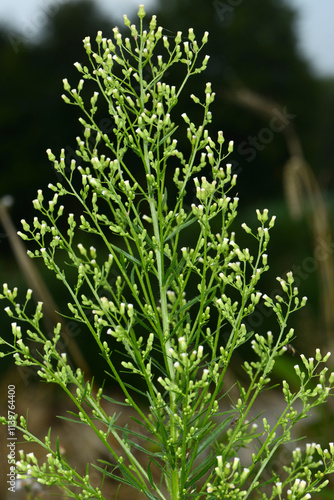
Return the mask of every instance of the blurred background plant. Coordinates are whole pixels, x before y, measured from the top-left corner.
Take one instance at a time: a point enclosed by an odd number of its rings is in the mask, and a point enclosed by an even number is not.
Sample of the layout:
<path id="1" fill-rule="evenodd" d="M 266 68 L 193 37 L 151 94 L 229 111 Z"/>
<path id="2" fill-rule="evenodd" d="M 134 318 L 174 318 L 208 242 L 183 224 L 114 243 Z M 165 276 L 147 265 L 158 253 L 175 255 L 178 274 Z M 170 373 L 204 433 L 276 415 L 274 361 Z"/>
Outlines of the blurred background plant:
<path id="1" fill-rule="evenodd" d="M 234 170 L 238 174 L 241 197 L 240 218 L 251 225 L 255 206 L 261 209 L 265 207 L 277 215 L 278 223 L 272 234 L 271 249 L 271 266 L 262 287 L 276 291 L 275 277 L 290 269 L 295 273 L 301 293 L 309 297 L 308 306 L 292 319 L 297 334 L 292 353 L 310 355 L 316 346 L 333 351 L 334 336 L 333 261 L 334 244 L 332 240 L 334 203 L 333 146 L 332 134 L 334 122 L 334 78 L 318 76 L 300 53 L 296 36 L 297 13 L 284 0 L 212 1 L 204 3 L 200 0 L 159 0 L 151 11 L 157 14 L 159 24 L 171 30 L 171 36 L 175 36 L 175 29 L 194 28 L 195 33 L 211 32 L 207 52 L 212 56 L 204 80 L 210 80 L 217 95 L 213 108 L 217 129 L 223 128 L 226 138 L 235 140 L 235 150 L 231 159 Z M 2 282 L 7 282 L 10 288 L 15 285 L 32 287 L 31 279 L 43 280 L 50 295 L 50 311 L 55 303 L 61 308 L 63 298 L 61 289 L 56 282 L 48 283 L 48 273 L 38 267 L 25 277 L 22 270 L 27 267 L 14 236 L 22 218 L 29 220 L 33 217 L 32 201 L 37 190 L 56 180 L 56 174 L 50 170 L 44 151 L 48 147 L 57 152 L 65 143 L 69 162 L 76 155 L 73 146 L 80 127 L 73 112 L 60 99 L 63 77 L 76 78 L 76 69 L 71 64 L 82 57 L 81 40 L 87 35 L 95 36 L 97 31 L 110 32 L 117 21 L 102 14 L 91 0 L 55 2 L 56 7 L 48 13 L 38 37 L 23 36 L 4 25 L 0 30 L 1 91 L 0 96 L 0 194 L 2 201 L 0 236 L 0 273 Z M 7 372 L 6 362 L 0 368 L 4 385 L 15 378 L 24 391 L 34 388 L 35 378 L 30 372 Z M 303 431 L 316 440 L 320 428 L 331 432 L 334 416 L 327 411 L 314 415 L 314 423 Z M 283 361 L 277 374 L 279 379 L 288 377 L 295 359 L 292 354 Z M 268 319 L 261 310 L 253 319 L 254 328 L 265 330 Z M 203 86 L 202 75 L 192 81 L 192 92 L 196 95 Z M 4 312 L 0 312 L 2 328 L 10 333 L 10 323 Z M 83 346 L 83 356 L 88 364 L 98 363 L 90 357 L 89 346 Z M 185 97 L 182 106 L 187 113 L 193 102 Z M 72 325 L 67 325 L 74 340 L 80 332 Z M 46 426 L 56 411 L 49 411 L 42 423 Z M 60 404 L 56 393 L 52 405 Z M 9 225 L 13 221 L 11 240 Z M 45 401 L 41 396 L 41 412 Z M 108 129 L 108 121 L 102 125 Z"/>

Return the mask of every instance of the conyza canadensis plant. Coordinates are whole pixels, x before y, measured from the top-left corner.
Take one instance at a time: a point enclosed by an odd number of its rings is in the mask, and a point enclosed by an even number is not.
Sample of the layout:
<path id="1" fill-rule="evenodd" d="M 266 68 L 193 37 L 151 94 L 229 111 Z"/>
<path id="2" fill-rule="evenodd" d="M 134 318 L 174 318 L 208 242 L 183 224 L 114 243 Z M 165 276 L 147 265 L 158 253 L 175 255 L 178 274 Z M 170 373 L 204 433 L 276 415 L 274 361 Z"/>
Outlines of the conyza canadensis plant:
<path id="1" fill-rule="evenodd" d="M 257 210 L 257 228 L 237 223 L 238 199 L 234 194 L 237 179 L 225 158 L 233 152 L 233 141 L 226 143 L 220 130 L 214 140 L 209 134 L 215 93 L 208 82 L 200 95 L 190 95 L 201 121 L 197 124 L 179 108 L 179 98 L 193 76 L 205 71 L 210 57 L 201 53 L 209 37 L 207 31 L 198 41 L 193 30 L 167 37 L 154 16 L 147 22 L 143 5 L 139 6 L 137 26 L 124 16 L 126 37 L 115 27 L 110 39 L 98 32 L 94 43 L 87 36 L 83 42 L 88 64 L 74 63 L 82 78 L 74 89 L 65 78 L 63 100 L 81 110 L 82 136 L 77 138 L 77 160 L 66 161 L 64 149 L 59 155 L 46 151 L 60 182 L 50 185 L 49 202 L 40 189 L 33 205 L 39 215 L 30 223 L 22 219 L 21 237 L 34 245 L 28 256 L 41 260 L 63 285 L 70 300 L 63 316 L 79 323 L 93 339 L 99 365 L 103 363 L 107 383 L 96 388 L 79 366 L 74 368 L 60 346 L 63 328 L 57 323 L 51 336 L 42 329 L 43 304 L 39 302 L 31 315 L 31 289 L 20 302 L 18 291 L 4 284 L 1 296 L 8 304 L 5 310 L 12 320 L 12 341 L 2 339 L 3 355 L 13 355 L 17 366 L 32 367 L 44 383 L 59 385 L 72 403 L 68 419 L 91 429 L 105 450 L 104 458 L 81 471 L 52 442 L 50 432 L 44 439 L 31 434 L 26 417 L 17 415 L 15 426 L 29 443 L 38 443 L 43 449 L 43 460 L 21 450 L 16 465 L 17 480 L 32 479 L 47 488 L 57 486 L 63 498 L 107 499 L 104 489 L 109 482 L 120 485 L 113 497 L 120 495 L 124 485 L 141 498 L 168 500 L 204 499 L 307 499 L 327 486 L 326 476 L 334 471 L 334 443 L 325 447 L 301 440 L 294 446 L 294 426 L 332 393 L 334 377 L 325 364 L 331 354 L 322 355 L 318 348 L 313 359 L 296 354 L 294 370 L 298 388 L 284 380 L 273 390 L 281 402 L 273 420 L 253 409 L 264 393 L 271 388 L 274 365 L 284 354 L 295 333 L 288 325 L 289 316 L 306 304 L 306 297 L 300 298 L 291 272 L 279 281 L 283 293 L 273 298 L 259 291 L 259 281 L 268 268 L 267 246 L 276 218 Z M 272 331 L 251 332 L 247 322 L 261 301 L 271 311 Z M 106 411 L 114 383 L 122 392 L 120 412 L 132 411 L 127 425 L 119 425 L 119 414 Z M 232 355 L 242 346 L 244 379 L 233 378 Z M 255 252 L 239 246 L 235 229 L 252 242 Z M 289 456 L 280 467 L 277 458 L 283 448 Z M 93 484 L 90 476 L 98 471 L 101 481 Z M 100 125 L 108 114 L 108 134 Z M 178 67 L 177 86 L 172 83 Z"/>

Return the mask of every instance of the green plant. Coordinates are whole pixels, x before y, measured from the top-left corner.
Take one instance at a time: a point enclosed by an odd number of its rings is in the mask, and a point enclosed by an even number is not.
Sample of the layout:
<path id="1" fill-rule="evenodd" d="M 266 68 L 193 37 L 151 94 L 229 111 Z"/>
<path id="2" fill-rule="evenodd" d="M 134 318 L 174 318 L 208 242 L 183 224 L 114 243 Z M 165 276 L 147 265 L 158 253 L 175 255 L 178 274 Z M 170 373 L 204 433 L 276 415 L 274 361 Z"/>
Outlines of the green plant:
<path id="1" fill-rule="evenodd" d="M 22 305 L 17 300 L 18 289 L 11 291 L 5 283 L 1 297 L 11 302 L 5 312 L 12 318 L 13 343 L 1 339 L 6 354 L 13 354 L 17 365 L 35 367 L 41 380 L 59 385 L 77 408 L 68 419 L 89 426 L 103 444 L 111 460 L 88 466 L 83 476 L 51 445 L 50 432 L 43 441 L 32 435 L 23 416 L 18 417 L 15 425 L 29 442 L 38 442 L 47 452 L 44 464 L 40 464 L 33 453 L 20 453 L 17 469 L 20 478 L 35 478 L 40 484 L 58 486 L 66 497 L 103 499 L 103 482 L 111 478 L 128 485 L 152 499 L 228 498 L 305 499 L 326 485 L 325 475 L 334 471 L 334 443 L 324 450 L 314 443 L 292 450 L 290 462 L 276 473 L 273 465 L 280 448 L 293 441 L 292 429 L 313 407 L 326 401 L 334 384 L 334 374 L 327 376 L 327 368 L 319 368 L 329 359 L 317 350 L 315 359 L 302 357 L 294 369 L 301 384 L 294 393 L 283 380 L 282 395 L 285 407 L 272 426 L 264 416 L 251 414 L 254 404 L 271 383 L 271 371 L 295 333 L 287 327 L 288 316 L 306 303 L 306 298 L 299 299 L 292 273 L 279 280 L 283 294 L 274 298 L 260 294 L 258 282 L 268 267 L 267 248 L 275 217 L 269 219 L 267 210 L 257 212 L 259 227 L 254 231 L 245 224 L 240 225 L 258 247 L 254 255 L 239 246 L 232 228 L 237 215 L 238 199 L 227 196 L 237 183 L 229 165 L 220 165 L 234 147 L 230 141 L 225 154 L 222 131 L 215 142 L 207 131 L 212 119 L 210 108 L 215 96 L 207 82 L 203 98 L 191 95 L 193 102 L 202 108 L 203 120 L 197 127 L 185 113 L 181 114 L 189 143 L 189 153 L 178 151 L 176 133 L 183 125 L 176 125 L 178 97 L 190 77 L 206 69 L 208 55 L 198 65 L 198 57 L 208 37 L 206 32 L 199 46 L 190 28 L 186 42 L 179 31 L 172 42 L 157 25 L 155 15 L 144 30 L 144 7 L 139 6 L 139 29 L 124 16 L 131 38 L 124 38 L 116 27 L 113 41 L 96 35 L 97 52 L 92 49 L 89 37 L 83 41 L 92 70 L 75 62 L 83 78 L 75 89 L 64 79 L 65 101 L 82 110 L 83 139 L 78 138 L 79 167 L 73 159 L 68 167 L 63 150 L 58 161 L 50 149 L 47 154 L 62 181 L 48 187 L 55 193 L 46 207 L 41 189 L 33 203 L 40 215 L 31 225 L 23 219 L 23 239 L 37 243 L 37 249 L 28 253 L 33 258 L 41 258 L 68 291 L 70 317 L 88 329 L 109 375 L 117 382 L 125 398 L 119 403 L 136 410 L 136 428 L 119 426 L 117 415 L 108 415 L 103 407 L 103 399 L 112 400 L 101 388 L 96 390 L 78 367 L 75 371 L 57 345 L 62 337 L 60 322 L 50 339 L 41 329 L 42 302 L 31 316 L 28 310 L 32 293 L 29 289 Z M 265 335 L 248 331 L 246 323 L 261 299 L 277 319 L 276 330 Z M 234 351 L 247 342 L 252 348 L 252 358 L 242 363 L 248 382 L 240 381 L 227 388 L 226 379 Z M 110 135 L 103 132 L 97 122 L 97 103 L 104 99 L 114 128 Z M 62 197 L 73 197 L 81 207 L 81 213 L 68 213 L 64 230 L 65 205 L 58 205 Z M 168 73 L 178 63 L 185 76 L 177 88 L 167 83 Z M 98 86 L 88 105 L 82 96 L 85 79 Z M 94 466 L 103 476 L 100 487 L 92 487 L 89 474 Z M 119 343 L 122 347 L 121 370 L 113 360 Z M 138 459 L 137 450 L 149 457 L 146 468 Z M 186 202 L 194 184 L 196 193 L 190 208 Z M 87 235 L 93 244 L 87 249 L 79 240 Z M 243 447 L 252 451 L 246 464 L 241 453 Z M 187 229 L 192 231 L 192 245 L 186 244 Z M 121 454 L 111 444 L 110 438 L 120 446 Z M 17 322 L 27 325 L 24 333 Z M 143 385 L 134 387 L 139 376 Z"/>

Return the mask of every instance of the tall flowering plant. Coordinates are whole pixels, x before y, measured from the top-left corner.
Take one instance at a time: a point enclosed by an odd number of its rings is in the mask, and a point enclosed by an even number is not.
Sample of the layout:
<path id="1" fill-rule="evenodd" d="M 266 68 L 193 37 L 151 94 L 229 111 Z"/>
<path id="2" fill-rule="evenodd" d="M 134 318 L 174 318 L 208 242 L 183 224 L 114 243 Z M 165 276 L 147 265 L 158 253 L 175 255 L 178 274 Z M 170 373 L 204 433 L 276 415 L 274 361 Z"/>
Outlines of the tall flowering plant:
<path id="1" fill-rule="evenodd" d="M 59 385 L 75 406 L 69 419 L 91 428 L 104 447 L 109 460 L 89 465 L 83 474 L 61 454 L 59 446 L 52 447 L 49 433 L 43 441 L 32 434 L 24 416 L 16 416 L 15 426 L 28 442 L 38 442 L 46 452 L 43 464 L 31 453 L 21 452 L 15 468 L 19 478 L 31 478 L 45 486 L 57 486 L 67 498 L 104 499 L 103 486 L 110 478 L 133 488 L 150 499 L 283 499 L 306 499 L 327 485 L 326 475 L 334 471 L 334 443 L 324 450 L 314 442 L 292 449 L 289 461 L 282 468 L 272 467 L 280 449 L 293 441 L 292 428 L 315 406 L 325 402 L 334 385 L 334 374 L 328 375 L 324 364 L 329 356 L 316 351 L 315 358 L 301 357 L 294 367 L 300 386 L 294 391 L 284 379 L 279 392 L 282 410 L 270 424 L 265 415 L 254 415 L 253 405 L 270 386 L 276 360 L 285 353 L 295 331 L 288 328 L 288 316 L 305 305 L 306 298 L 299 299 L 292 273 L 279 280 L 283 294 L 272 298 L 259 292 L 259 280 L 268 267 L 267 249 L 275 217 L 269 217 L 267 210 L 257 212 L 258 228 L 236 223 L 238 198 L 233 195 L 236 178 L 225 159 L 233 151 L 233 141 L 226 145 L 222 131 L 213 140 L 208 129 L 212 119 L 210 108 L 216 96 L 207 82 L 202 96 L 189 96 L 202 112 L 201 122 L 196 125 L 186 113 L 179 113 L 178 100 L 190 77 L 205 70 L 210 57 L 200 55 L 209 35 L 197 41 L 191 28 L 185 36 L 179 31 L 173 39 L 165 36 L 154 15 L 145 27 L 145 8 L 140 5 L 138 28 L 124 15 L 128 38 L 115 27 L 110 40 L 98 32 L 94 49 L 88 36 L 83 41 L 89 64 L 74 63 L 82 77 L 74 89 L 65 78 L 63 101 L 80 108 L 83 136 L 77 138 L 79 161 L 66 162 L 64 149 L 59 158 L 48 149 L 47 153 L 60 181 L 49 185 L 52 196 L 47 203 L 41 189 L 33 203 L 39 215 L 30 223 L 22 219 L 22 239 L 35 242 L 35 250 L 28 250 L 31 258 L 43 259 L 45 266 L 61 281 L 69 296 L 67 316 L 83 325 L 90 333 L 108 375 L 116 381 L 123 394 L 122 404 L 136 412 L 136 427 L 118 425 L 118 415 L 106 412 L 102 401 L 111 399 L 102 387 L 95 389 L 79 367 L 74 369 L 60 346 L 62 333 L 60 322 L 49 337 L 42 329 L 43 304 L 39 302 L 32 316 L 27 313 L 32 293 L 29 289 L 23 302 L 18 302 L 18 289 L 10 290 L 5 283 L 1 297 L 10 304 L 4 309 L 12 319 L 12 343 L 2 338 L 3 354 L 13 354 L 16 365 L 34 367 L 42 381 Z M 251 332 L 246 324 L 260 300 L 273 312 L 273 332 Z M 253 354 L 242 364 L 247 377 L 230 388 L 228 373 L 234 352 L 246 343 Z M 245 232 L 258 248 L 254 254 L 239 245 L 234 228 Z M 106 134 L 97 119 L 99 106 L 106 108 L 113 130 Z M 168 80 L 172 66 L 177 65 L 183 78 L 177 86 Z M 67 213 L 65 198 L 74 198 L 80 210 Z M 178 150 L 178 134 L 187 136 L 187 152 Z M 101 474 L 101 484 L 93 487 L 90 474 L 97 469 Z M 83 97 L 85 82 L 96 87 L 90 98 Z M 121 348 L 121 368 L 116 363 L 114 353 Z M 138 453 L 148 457 L 144 467 Z"/>

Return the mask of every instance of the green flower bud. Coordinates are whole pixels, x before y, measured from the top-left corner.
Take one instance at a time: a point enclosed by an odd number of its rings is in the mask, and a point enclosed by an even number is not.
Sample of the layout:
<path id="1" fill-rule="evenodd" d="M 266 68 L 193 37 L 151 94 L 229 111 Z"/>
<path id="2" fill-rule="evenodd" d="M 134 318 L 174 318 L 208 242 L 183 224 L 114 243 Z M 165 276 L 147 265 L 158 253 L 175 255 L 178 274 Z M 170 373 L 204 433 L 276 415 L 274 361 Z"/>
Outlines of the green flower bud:
<path id="1" fill-rule="evenodd" d="M 75 62 L 74 65 L 79 72 L 83 72 L 83 69 L 80 63 L 79 62 Z M 67 90 L 66 88 L 65 90 Z M 63 81 L 64 83 L 64 80 Z"/>
<path id="2" fill-rule="evenodd" d="M 150 30 L 153 31 L 155 30 L 157 23 L 156 18 L 157 20 L 157 16 L 155 15 L 153 15 L 149 25 Z"/>
<path id="3" fill-rule="evenodd" d="M 207 379 L 209 374 L 209 370 L 208 369 L 204 369 L 202 375 L 201 379 L 204 383 Z"/>
<path id="4" fill-rule="evenodd" d="M 83 89 L 84 81 L 83 79 L 80 79 L 78 85 L 78 90 L 79 92 Z"/>
<path id="5" fill-rule="evenodd" d="M 130 27 L 130 23 L 131 24 L 129 19 L 128 19 L 127 15 L 123 15 L 124 22 L 125 26 L 126 26 Z"/>
<path id="6" fill-rule="evenodd" d="M 206 69 L 208 62 L 210 58 L 209 54 L 208 56 L 207 54 L 203 60 L 202 67 L 200 68 L 203 72 Z"/>
<path id="7" fill-rule="evenodd" d="M 130 27 L 131 31 L 131 35 L 135 38 L 138 36 L 138 32 L 136 27 L 133 23 Z"/>
<path id="8" fill-rule="evenodd" d="M 13 317 L 13 313 L 8 305 L 4 310 L 7 314 L 8 316 Z"/>
<path id="9" fill-rule="evenodd" d="M 142 4 L 140 4 L 139 7 L 139 9 L 137 14 L 140 19 L 143 19 L 145 17 L 146 13 L 144 9 L 144 5 Z"/>
<path id="10" fill-rule="evenodd" d="M 122 37 L 121 33 L 117 33 L 115 37 L 116 38 L 116 42 L 118 46 L 122 46 Z"/>
<path id="11" fill-rule="evenodd" d="M 248 225 L 245 223 L 244 222 L 241 226 L 244 230 L 246 233 L 250 234 L 252 232 Z"/>
<path id="12" fill-rule="evenodd" d="M 271 219 L 270 223 L 269 224 L 269 228 L 272 228 L 274 226 L 276 218 L 276 216 L 273 216 Z"/>
<path id="13" fill-rule="evenodd" d="M 168 38 L 167 36 L 163 36 L 163 40 L 164 46 L 168 51 L 169 48 L 169 43 Z"/>
<path id="14" fill-rule="evenodd" d="M 65 77 L 63 80 L 63 84 L 64 90 L 69 91 L 71 90 L 71 88 L 69 84 L 67 79 Z"/>
<path id="15" fill-rule="evenodd" d="M 48 158 L 50 161 L 54 161 L 55 160 L 55 156 L 52 152 L 50 148 L 46 150 L 48 157 Z"/>
<path id="16" fill-rule="evenodd" d="M 176 36 L 174 40 L 176 45 L 180 44 L 182 40 L 182 31 L 178 31 Z"/>
<path id="17" fill-rule="evenodd" d="M 278 482 L 276 483 L 275 484 L 275 490 L 274 490 L 276 494 L 281 495 L 283 490 L 282 487 L 282 482 Z"/>
<path id="18" fill-rule="evenodd" d="M 194 33 L 193 28 L 189 28 L 188 31 L 188 38 L 192 43 L 195 39 L 195 37 Z"/>
<path id="19" fill-rule="evenodd" d="M 37 200 L 41 203 L 43 202 L 44 198 L 43 193 L 41 189 L 39 189 L 37 193 Z"/>
<path id="20" fill-rule="evenodd" d="M 62 94 L 61 97 L 64 101 L 66 104 L 71 104 L 71 101 L 70 100 L 66 95 Z"/>
<path id="21" fill-rule="evenodd" d="M 95 91 L 91 99 L 90 100 L 90 101 L 92 108 L 94 107 L 97 101 L 99 94 L 100 93 Z"/>
<path id="22" fill-rule="evenodd" d="M 102 31 L 98 31 L 97 34 L 96 39 L 95 39 L 98 44 L 100 44 L 102 41 Z"/>
<path id="23" fill-rule="evenodd" d="M 25 231 L 29 231 L 30 230 L 30 226 L 23 218 L 21 221 L 22 226 Z"/>
<path id="24" fill-rule="evenodd" d="M 294 278 L 292 273 L 291 271 L 287 273 L 287 281 L 289 284 L 293 284 L 294 282 Z"/>
<path id="25" fill-rule="evenodd" d="M 218 144 L 223 144 L 225 140 L 223 134 L 223 132 L 222 131 L 218 131 L 218 138 L 217 140 Z"/>
<path id="26" fill-rule="evenodd" d="M 202 44 L 206 44 L 208 41 L 208 37 L 209 33 L 206 31 L 204 34 L 203 38 L 202 39 Z"/>

